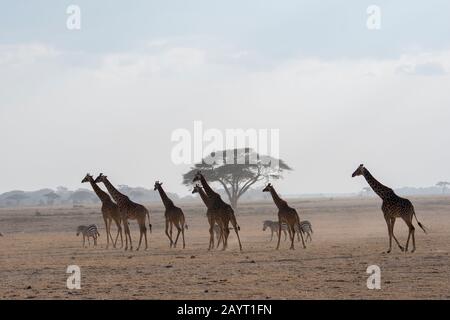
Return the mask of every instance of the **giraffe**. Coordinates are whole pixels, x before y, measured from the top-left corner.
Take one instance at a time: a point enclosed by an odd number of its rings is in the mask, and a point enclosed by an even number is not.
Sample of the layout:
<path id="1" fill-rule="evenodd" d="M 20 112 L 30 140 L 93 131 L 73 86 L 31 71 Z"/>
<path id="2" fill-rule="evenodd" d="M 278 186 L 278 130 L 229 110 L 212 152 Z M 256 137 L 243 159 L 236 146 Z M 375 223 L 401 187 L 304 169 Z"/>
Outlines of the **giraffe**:
<path id="1" fill-rule="evenodd" d="M 214 214 L 213 203 L 209 197 L 207 196 L 205 192 L 200 185 L 196 184 L 193 189 L 192 194 L 198 193 L 203 201 L 207 208 L 207 212 L 206 214 L 210 228 L 209 230 L 210 234 L 210 241 L 208 250 L 210 250 L 214 248 L 214 227 L 217 226 L 219 227 L 219 232 L 217 232 L 221 235 L 218 237 L 217 246 L 218 247 L 222 238 L 222 234 L 220 224 L 221 223 Z M 213 233 L 211 237 L 211 234 L 211 230 L 213 230 Z"/>
<path id="2" fill-rule="evenodd" d="M 106 249 L 110 248 L 109 247 L 109 243 L 110 237 L 114 248 L 116 248 L 116 244 L 120 233 L 121 243 L 121 249 L 123 246 L 123 238 L 121 224 L 121 216 L 117 204 L 112 201 L 109 195 L 100 188 L 94 181 L 93 176 L 88 173 L 85 177 L 81 182 L 85 183 L 89 182 L 91 184 L 92 188 L 102 203 L 102 207 L 101 209 L 103 217 L 105 224 L 107 236 L 107 244 Z M 111 233 L 111 225 L 113 219 L 117 227 L 117 232 L 116 239 L 114 242 Z"/>
<path id="3" fill-rule="evenodd" d="M 185 242 L 184 231 L 187 226 L 185 223 L 185 217 L 183 212 L 181 208 L 175 206 L 172 200 L 166 194 L 162 187 L 163 182 L 156 181 L 154 187 L 154 191 L 158 191 L 161 197 L 163 203 L 165 207 L 165 232 L 170 241 L 170 248 L 174 247 L 175 249 L 179 237 L 181 232 L 183 241 L 183 250 L 185 247 Z M 174 224 L 178 232 L 175 241 L 173 241 L 172 236 L 172 227 Z M 170 225 L 170 235 L 168 231 Z"/>
<path id="4" fill-rule="evenodd" d="M 218 224 L 221 229 L 221 233 L 223 236 L 223 250 L 227 249 L 227 243 L 230 230 L 228 226 L 230 221 L 236 234 L 238 240 L 240 251 L 242 251 L 242 247 L 239 235 L 240 228 L 238 224 L 235 216 L 234 211 L 230 205 L 224 202 L 221 198 L 219 194 L 213 191 L 200 171 L 197 171 L 193 179 L 193 183 L 194 182 L 200 181 L 208 198 L 212 201 L 212 205 L 213 215 L 217 215 L 217 221 L 221 221 Z M 213 236 L 214 230 L 213 231 L 213 225 L 210 229 L 210 237 L 214 237 Z M 212 238 L 212 242 L 214 241 Z"/>
<path id="5" fill-rule="evenodd" d="M 278 250 L 280 245 L 280 241 L 282 229 L 282 224 L 286 224 L 288 228 L 289 236 L 290 234 L 291 245 L 290 249 L 294 251 L 294 244 L 296 228 L 297 226 L 300 231 L 301 230 L 300 223 L 300 219 L 298 214 L 296 210 L 288 205 L 286 201 L 280 198 L 271 183 L 268 183 L 266 187 L 262 191 L 271 193 L 273 200 L 278 209 L 279 228 L 278 235 L 278 241 L 276 249 Z M 302 233 L 299 231 L 304 250 L 306 247 Z"/>
<path id="6" fill-rule="evenodd" d="M 150 218 L 149 211 L 142 205 L 136 203 L 132 201 L 125 195 L 119 192 L 110 182 L 106 176 L 101 173 L 95 180 L 95 183 L 103 182 L 111 196 L 116 202 L 118 206 L 121 213 L 125 232 L 125 250 L 128 250 L 128 239 L 130 243 L 130 250 L 133 250 L 132 244 L 131 235 L 128 222 L 128 219 L 132 220 L 136 219 L 138 223 L 140 231 L 140 237 L 138 246 L 136 250 L 140 249 L 143 235 L 145 239 L 145 250 L 149 249 L 148 248 L 147 235 L 147 230 L 145 224 L 146 217 L 148 217 L 149 223 L 149 230 L 151 233 L 152 227 L 150 222 Z"/>
<path id="7" fill-rule="evenodd" d="M 412 239 L 413 248 L 411 252 L 414 252 L 416 248 L 415 243 L 415 228 L 413 225 L 413 215 L 420 228 L 426 233 L 427 233 L 425 228 L 417 219 L 413 204 L 407 199 L 402 198 L 396 195 L 392 189 L 382 184 L 374 178 L 368 170 L 361 164 L 352 175 L 352 177 L 363 176 L 373 190 L 382 200 L 382 210 L 387 225 L 389 238 L 389 248 L 386 253 L 390 253 L 392 249 L 392 238 L 393 238 L 402 252 L 407 252 L 410 239 L 411 237 Z M 409 228 L 409 232 L 405 248 L 401 246 L 394 234 L 394 226 L 396 218 L 402 218 Z"/>

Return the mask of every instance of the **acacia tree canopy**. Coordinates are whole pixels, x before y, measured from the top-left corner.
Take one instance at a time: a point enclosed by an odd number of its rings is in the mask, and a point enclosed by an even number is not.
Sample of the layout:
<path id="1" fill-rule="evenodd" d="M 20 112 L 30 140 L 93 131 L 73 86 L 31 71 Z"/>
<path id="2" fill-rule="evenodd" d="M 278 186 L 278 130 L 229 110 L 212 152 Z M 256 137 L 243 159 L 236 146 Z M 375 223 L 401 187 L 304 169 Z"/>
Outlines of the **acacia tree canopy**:
<path id="1" fill-rule="evenodd" d="M 248 148 L 235 149 L 220 151 L 202 159 L 202 162 L 194 165 L 188 172 L 183 175 L 183 184 L 188 186 L 192 184 L 192 180 L 197 171 L 201 171 L 209 183 L 217 182 L 222 186 L 226 193 L 233 208 L 237 208 L 237 203 L 239 199 L 250 187 L 259 182 L 265 180 L 267 181 L 281 179 L 284 172 L 293 170 L 283 160 L 274 158 L 266 155 L 261 155 Z"/>

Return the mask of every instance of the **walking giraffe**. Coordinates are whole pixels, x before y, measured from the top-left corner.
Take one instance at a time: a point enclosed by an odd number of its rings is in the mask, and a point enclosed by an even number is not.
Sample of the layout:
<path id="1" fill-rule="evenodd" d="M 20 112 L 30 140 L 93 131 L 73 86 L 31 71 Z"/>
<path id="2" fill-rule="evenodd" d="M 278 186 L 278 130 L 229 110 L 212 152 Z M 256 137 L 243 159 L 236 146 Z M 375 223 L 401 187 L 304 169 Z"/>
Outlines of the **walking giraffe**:
<path id="1" fill-rule="evenodd" d="M 107 244 L 106 249 L 110 248 L 109 247 L 109 243 L 110 237 L 114 248 L 116 248 L 116 244 L 120 233 L 121 243 L 121 249 L 123 246 L 123 238 L 121 224 L 121 216 L 117 204 L 112 201 L 109 195 L 100 188 L 95 182 L 92 175 L 86 174 L 85 178 L 82 181 L 83 184 L 88 182 L 91 184 L 92 188 L 102 203 L 101 209 L 103 217 L 105 224 L 107 236 Z M 117 231 L 116 240 L 114 241 L 111 234 L 111 225 L 113 219 L 117 227 Z"/>
<path id="2" fill-rule="evenodd" d="M 172 200 L 166 194 L 162 187 L 162 182 L 156 181 L 154 187 L 154 191 L 158 190 L 165 208 L 165 232 L 170 241 L 170 246 L 172 249 L 172 245 L 175 248 L 179 237 L 181 232 L 183 241 L 183 250 L 185 247 L 185 238 L 184 234 L 185 226 L 187 229 L 187 225 L 185 225 L 185 217 L 183 212 L 181 208 L 175 206 Z M 178 232 L 175 241 L 173 241 L 172 236 L 172 227 L 174 224 Z M 169 226 L 170 228 L 170 235 L 169 232 Z"/>
<path id="3" fill-rule="evenodd" d="M 296 210 L 288 205 L 287 202 L 279 197 L 271 183 L 267 183 L 269 184 L 263 189 L 263 192 L 270 192 L 272 196 L 273 200 L 276 205 L 278 209 L 279 228 L 278 235 L 278 241 L 276 249 L 278 250 L 279 248 L 282 229 L 282 223 L 286 224 L 290 235 L 291 245 L 290 249 L 294 251 L 294 242 L 295 238 L 296 226 L 298 227 L 299 233 L 301 237 L 303 248 L 307 248 L 306 247 L 302 233 L 300 231 L 301 228 L 299 215 Z"/>
<path id="4" fill-rule="evenodd" d="M 148 217 L 149 223 L 149 230 L 151 233 L 152 227 L 150 223 L 150 218 L 149 211 L 142 205 L 136 203 L 132 201 L 125 195 L 119 192 L 109 181 L 106 176 L 101 173 L 95 180 L 95 183 L 103 182 L 111 196 L 116 202 L 119 208 L 121 214 L 125 232 L 125 250 L 129 249 L 128 248 L 128 239 L 130 243 L 130 250 L 132 250 L 132 242 L 131 235 L 128 223 L 128 220 L 137 220 L 139 227 L 140 233 L 140 237 L 138 246 L 136 250 L 140 250 L 143 235 L 145 239 L 145 249 L 148 249 L 147 234 L 147 229 L 145 223 L 146 217 Z"/>
<path id="5" fill-rule="evenodd" d="M 362 163 L 351 176 L 354 177 L 362 175 L 376 194 L 382 199 L 382 210 L 387 225 L 389 237 L 389 248 L 387 253 L 390 253 L 392 249 L 392 239 L 393 237 L 401 251 L 407 252 L 410 238 L 412 237 L 413 248 L 411 252 L 414 252 L 416 248 L 415 243 L 415 228 L 412 222 L 414 216 L 421 229 L 426 233 L 426 229 L 418 220 L 416 216 L 413 204 L 407 199 L 397 196 L 391 188 L 385 186 L 375 179 Z M 403 219 L 409 228 L 408 236 L 405 248 L 402 247 L 394 234 L 395 219 L 399 217 Z"/>
<path id="6" fill-rule="evenodd" d="M 223 236 L 223 251 L 227 248 L 228 241 L 228 237 L 230 232 L 229 225 L 230 221 L 236 234 L 238 240 L 240 251 L 242 251 L 242 247 L 239 235 L 240 228 L 238 224 L 235 216 L 234 211 L 231 206 L 223 201 L 218 193 L 214 192 L 207 182 L 199 170 L 194 177 L 193 182 L 200 181 L 208 197 L 212 202 L 212 207 L 213 215 L 217 215 L 217 221 L 221 221 L 218 224 L 221 229 L 221 233 Z M 214 232 L 213 227 L 210 230 L 210 237 L 213 237 Z M 212 238 L 212 242 L 214 241 Z"/>
<path id="7" fill-rule="evenodd" d="M 192 194 L 198 193 L 203 201 L 207 209 L 206 215 L 207 217 L 210 228 L 209 227 L 210 237 L 210 241 L 208 250 L 214 249 L 214 233 L 216 233 L 217 243 L 217 248 L 219 245 L 221 240 L 223 240 L 222 229 L 220 226 L 221 221 L 218 221 L 217 217 L 214 213 L 213 202 L 206 194 L 200 185 L 196 184 L 193 189 Z M 211 238 L 211 228 L 213 231 L 213 235 Z M 218 228 L 218 232 L 217 229 L 215 229 Z"/>

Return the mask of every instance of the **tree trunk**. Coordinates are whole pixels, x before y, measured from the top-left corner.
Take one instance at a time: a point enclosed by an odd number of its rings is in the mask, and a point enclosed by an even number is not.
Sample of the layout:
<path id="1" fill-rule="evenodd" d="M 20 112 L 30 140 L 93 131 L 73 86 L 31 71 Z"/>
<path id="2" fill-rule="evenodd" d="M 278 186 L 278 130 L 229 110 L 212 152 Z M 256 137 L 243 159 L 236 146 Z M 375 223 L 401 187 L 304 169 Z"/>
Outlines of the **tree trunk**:
<path id="1" fill-rule="evenodd" d="M 237 204 L 238 200 L 237 196 L 233 195 L 230 199 L 230 204 L 234 210 L 237 210 Z"/>
<path id="2" fill-rule="evenodd" d="M 233 199 L 231 202 L 231 205 L 234 210 L 237 210 L 237 199 Z"/>

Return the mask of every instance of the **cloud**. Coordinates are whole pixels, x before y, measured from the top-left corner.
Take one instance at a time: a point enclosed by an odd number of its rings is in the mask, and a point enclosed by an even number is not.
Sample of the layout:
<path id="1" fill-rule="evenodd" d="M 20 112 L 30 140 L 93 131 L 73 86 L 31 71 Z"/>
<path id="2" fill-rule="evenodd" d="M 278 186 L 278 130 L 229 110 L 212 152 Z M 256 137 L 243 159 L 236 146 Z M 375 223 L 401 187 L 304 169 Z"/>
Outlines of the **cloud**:
<path id="1" fill-rule="evenodd" d="M 28 64 L 32 64 L 37 62 L 41 60 L 52 59 L 58 56 L 61 53 L 54 48 L 43 44 L 35 43 L 31 43 L 29 44 L 1 45 L 0 46 L 0 65 L 14 66 Z"/>
<path id="2" fill-rule="evenodd" d="M 25 188 L 29 189 L 63 184 L 78 188 L 80 171 L 106 171 L 119 183 L 146 186 L 150 180 L 164 179 L 174 192 L 187 192 L 180 184 L 180 175 L 186 168 L 176 166 L 170 162 L 171 132 L 179 128 L 192 129 L 193 120 L 202 120 L 205 128 L 232 129 L 237 128 L 280 129 L 280 156 L 296 169 L 279 186 L 284 193 L 342 192 L 358 189 L 360 185 L 347 178 L 355 165 L 365 161 L 382 169 L 381 175 L 394 178 L 385 182 L 393 186 L 428 184 L 428 179 L 439 180 L 441 175 L 450 174 L 440 163 L 450 161 L 450 153 L 441 146 L 450 143 L 448 121 L 450 117 L 448 89 L 450 78 L 446 73 L 440 77 L 407 77 L 397 71 L 400 66 L 417 66 L 433 61 L 448 70 L 450 63 L 450 53 L 446 51 L 404 55 L 394 59 L 321 59 L 309 56 L 301 56 L 271 64 L 262 69 L 247 68 L 253 52 L 234 60 L 230 53 L 242 50 L 173 45 L 169 43 L 157 48 L 111 53 L 93 57 L 84 52 L 79 64 L 63 63 L 71 53 L 50 49 L 34 49 L 30 59 L 22 50 L 15 50 L 23 53 L 3 60 L 6 65 L 16 64 L 16 68 L 0 73 L 0 83 L 10 89 L 0 96 L 0 136 L 5 137 L 2 147 L 11 156 L 1 159 L 5 175 L 0 189 Z M 0 57 L 15 51 L 2 46 Z M 10 81 L 17 74 L 20 70 L 20 81 Z M 16 167 L 22 168 L 22 175 L 14 174 Z M 24 44 L 16 47 L 34 48 Z"/>
<path id="3" fill-rule="evenodd" d="M 437 52 L 431 52 L 416 54 L 404 55 L 400 57 L 398 67 L 396 68 L 396 72 L 401 75 L 424 76 L 442 76 L 448 74 L 448 70 L 450 70 L 450 51 L 439 51 Z"/>
<path id="4" fill-rule="evenodd" d="M 133 53 L 121 53 L 107 54 L 101 59 L 100 66 L 96 71 L 97 75 L 102 78 L 110 76 L 129 77 L 154 76 L 170 73 L 176 73 L 189 72 L 205 64 L 206 54 L 203 50 L 194 48 L 180 47 L 171 47 L 156 53 L 149 52 Z"/>

